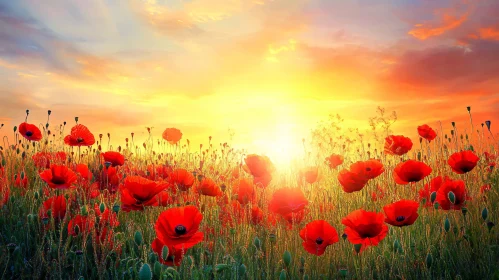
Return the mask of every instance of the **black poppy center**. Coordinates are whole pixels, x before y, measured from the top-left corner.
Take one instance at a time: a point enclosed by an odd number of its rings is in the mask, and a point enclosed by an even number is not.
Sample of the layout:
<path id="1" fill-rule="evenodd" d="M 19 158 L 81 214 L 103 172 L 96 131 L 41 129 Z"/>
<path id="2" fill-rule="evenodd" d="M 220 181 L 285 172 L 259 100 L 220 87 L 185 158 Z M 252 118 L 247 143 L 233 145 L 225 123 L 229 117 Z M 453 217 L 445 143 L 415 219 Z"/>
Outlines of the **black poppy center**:
<path id="1" fill-rule="evenodd" d="M 81 143 L 85 140 L 83 138 L 79 137 L 78 137 L 76 141 L 79 143 Z"/>
<path id="2" fill-rule="evenodd" d="M 187 233 L 187 230 L 185 226 L 183 225 L 177 225 L 175 228 L 175 233 L 178 235 L 183 235 Z"/>
<path id="3" fill-rule="evenodd" d="M 399 222 L 401 222 L 405 220 L 405 216 L 398 216 L 397 218 L 396 216 L 396 221 Z"/>
<path id="4" fill-rule="evenodd" d="M 26 134 L 26 136 L 31 137 L 33 134 L 33 132 L 29 131 L 27 131 Z"/>
<path id="5" fill-rule="evenodd" d="M 368 172 L 372 170 L 370 167 L 366 167 L 366 171 L 368 171 Z"/>
<path id="6" fill-rule="evenodd" d="M 57 185 L 61 185 L 66 183 L 65 179 L 63 178 L 58 177 L 54 177 L 52 180 L 52 184 L 53 183 Z"/>
<path id="7" fill-rule="evenodd" d="M 315 242 L 317 243 L 315 244 L 321 245 L 322 244 L 324 240 L 320 237 L 318 237 Z"/>

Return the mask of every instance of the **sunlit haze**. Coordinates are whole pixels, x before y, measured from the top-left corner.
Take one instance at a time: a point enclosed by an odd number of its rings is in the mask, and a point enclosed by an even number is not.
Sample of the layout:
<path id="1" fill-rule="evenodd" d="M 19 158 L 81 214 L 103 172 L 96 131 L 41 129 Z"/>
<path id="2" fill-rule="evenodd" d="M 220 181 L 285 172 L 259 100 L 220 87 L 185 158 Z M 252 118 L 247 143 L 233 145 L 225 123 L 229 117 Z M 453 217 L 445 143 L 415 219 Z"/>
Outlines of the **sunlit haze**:
<path id="1" fill-rule="evenodd" d="M 415 126 L 424 123 L 434 126 L 440 121 L 448 128 L 451 121 L 467 122 L 466 106 L 472 106 L 476 123 L 498 119 L 499 87 L 497 61 L 499 57 L 498 1 L 473 1 L 456 0 L 428 1 L 403 0 L 399 1 L 273 0 L 195 0 L 67 1 L 59 0 L 47 1 L 21 0 L 0 2 L 0 122 L 5 124 L 0 134 L 10 135 L 11 128 L 24 120 L 26 108 L 31 110 L 30 122 L 45 124 L 47 110 L 52 110 L 51 124 L 55 126 L 65 121 L 72 126 L 76 116 L 97 135 L 111 133 L 114 145 L 118 145 L 133 132 L 142 140 L 147 134 L 146 127 L 153 127 L 153 135 L 158 138 L 166 127 L 176 127 L 194 144 L 206 143 L 211 135 L 215 144 L 231 141 L 250 152 L 267 153 L 275 161 L 283 163 L 303 151 L 302 142 L 319 121 L 327 119 L 329 114 L 340 114 L 349 126 L 368 129 L 368 118 L 375 115 L 377 105 L 400 114 L 393 128 L 395 133 L 414 132 Z"/>

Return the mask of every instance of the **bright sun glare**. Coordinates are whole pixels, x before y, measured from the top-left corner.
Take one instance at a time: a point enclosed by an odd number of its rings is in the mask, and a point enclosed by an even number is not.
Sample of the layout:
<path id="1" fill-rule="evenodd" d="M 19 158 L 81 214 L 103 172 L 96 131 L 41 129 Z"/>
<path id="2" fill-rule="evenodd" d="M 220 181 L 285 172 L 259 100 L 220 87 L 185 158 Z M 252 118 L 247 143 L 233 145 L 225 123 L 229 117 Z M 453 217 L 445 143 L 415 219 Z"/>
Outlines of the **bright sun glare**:
<path id="1" fill-rule="evenodd" d="M 276 136 L 269 139 L 258 141 L 255 146 L 259 147 L 260 153 L 266 155 L 278 169 L 289 167 L 293 160 L 300 156 L 303 152 L 303 148 L 301 144 L 301 140 L 295 136 L 287 129 L 281 129 L 281 131 L 276 131 Z"/>

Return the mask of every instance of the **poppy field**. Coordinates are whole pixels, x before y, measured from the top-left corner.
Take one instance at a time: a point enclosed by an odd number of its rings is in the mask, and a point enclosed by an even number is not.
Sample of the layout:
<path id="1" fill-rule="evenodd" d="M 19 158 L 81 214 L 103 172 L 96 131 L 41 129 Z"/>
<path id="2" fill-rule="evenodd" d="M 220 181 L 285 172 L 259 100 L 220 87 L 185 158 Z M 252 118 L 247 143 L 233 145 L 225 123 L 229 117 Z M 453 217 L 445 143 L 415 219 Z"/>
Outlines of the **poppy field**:
<path id="1" fill-rule="evenodd" d="M 498 160 L 497 145 L 491 122 L 431 125 L 417 123 L 410 132 L 402 135 L 387 128 L 373 136 L 349 131 L 339 126 L 319 125 L 308 138 L 303 139 L 304 156 L 282 168 L 265 155 L 234 149 L 231 143 L 218 143 L 210 136 L 204 144 L 193 146 L 179 128 L 165 128 L 159 135 L 149 128 L 146 142 L 137 142 L 133 133 L 121 140 L 93 130 L 77 118 L 71 123 L 51 124 L 49 110 L 46 124 L 38 126 L 26 110 L 26 121 L 14 127 L 1 127 L 8 131 L 0 150 L 0 279 L 374 279 L 499 279 L 499 233 L 496 226 L 499 208 L 499 174 L 495 167 Z"/>

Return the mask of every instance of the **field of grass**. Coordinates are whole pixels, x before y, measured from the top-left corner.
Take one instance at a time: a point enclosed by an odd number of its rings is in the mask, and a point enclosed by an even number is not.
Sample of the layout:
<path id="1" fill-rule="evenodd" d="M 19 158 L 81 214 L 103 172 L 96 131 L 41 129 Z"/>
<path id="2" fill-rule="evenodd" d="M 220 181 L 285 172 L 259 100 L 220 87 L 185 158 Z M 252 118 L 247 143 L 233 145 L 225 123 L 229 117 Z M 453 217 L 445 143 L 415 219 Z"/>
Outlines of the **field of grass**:
<path id="1" fill-rule="evenodd" d="M 394 137 L 387 126 L 385 131 L 368 136 L 327 123 L 316 129 L 311 139 L 304 140 L 305 156 L 282 168 L 263 155 L 246 154 L 232 148 L 230 143 L 213 143 L 211 137 L 204 146 L 192 147 L 177 129 L 168 129 L 161 135 L 152 134 L 145 143 L 136 143 L 132 135 L 121 142 L 106 135 L 94 135 L 76 120 L 76 124 L 32 126 L 26 123 L 11 129 L 0 150 L 0 279 L 499 279 L 499 232 L 496 226 L 499 208 L 499 174 L 496 169 L 497 143 L 490 131 L 490 124 L 449 124 L 446 130 L 439 127 L 431 129 L 415 124 L 412 136 Z"/>

